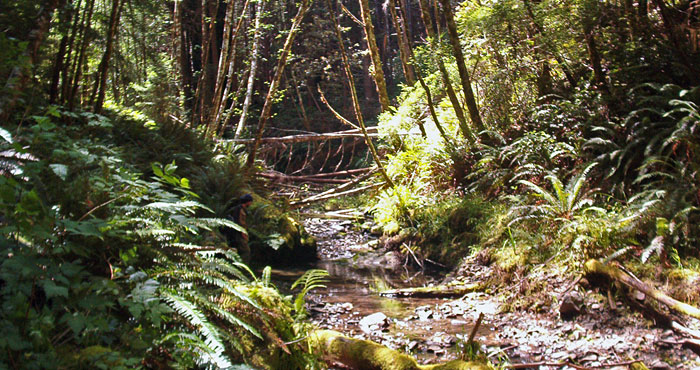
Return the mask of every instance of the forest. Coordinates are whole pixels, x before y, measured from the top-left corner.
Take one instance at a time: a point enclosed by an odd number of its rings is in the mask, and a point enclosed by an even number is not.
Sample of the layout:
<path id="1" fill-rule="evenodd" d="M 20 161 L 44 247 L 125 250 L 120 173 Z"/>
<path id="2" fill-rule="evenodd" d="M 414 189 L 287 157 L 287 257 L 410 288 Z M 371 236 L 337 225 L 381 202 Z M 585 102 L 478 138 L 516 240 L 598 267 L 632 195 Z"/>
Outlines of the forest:
<path id="1" fill-rule="evenodd" d="M 700 143 L 700 0 L 3 0 L 0 4 L 0 335 L 0 369 L 700 369 Z"/>

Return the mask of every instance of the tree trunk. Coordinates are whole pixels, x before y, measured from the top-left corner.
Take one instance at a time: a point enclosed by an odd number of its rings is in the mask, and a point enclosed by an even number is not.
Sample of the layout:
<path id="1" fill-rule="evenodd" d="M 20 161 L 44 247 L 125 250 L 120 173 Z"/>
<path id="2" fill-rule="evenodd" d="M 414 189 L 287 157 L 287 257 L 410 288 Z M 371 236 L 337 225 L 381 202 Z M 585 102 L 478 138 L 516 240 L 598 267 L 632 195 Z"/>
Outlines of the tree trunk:
<path id="1" fill-rule="evenodd" d="M 604 276 L 609 279 L 617 281 L 629 287 L 637 290 L 665 305 L 671 309 L 700 320 L 700 309 L 682 302 L 676 300 L 662 292 L 642 282 L 638 279 L 619 268 L 611 265 L 606 265 L 596 260 L 590 260 L 585 263 L 584 269 L 586 274 L 592 277 L 600 276 Z"/>
<path id="2" fill-rule="evenodd" d="M 359 0 L 362 22 L 370 57 L 372 64 L 372 73 L 381 106 L 383 111 L 389 109 L 390 104 L 380 56 L 376 40 L 373 24 L 371 18 L 370 9 L 368 0 Z"/>
<path id="3" fill-rule="evenodd" d="M 91 28 L 92 17 L 94 13 L 95 0 L 88 0 L 86 12 L 84 12 L 81 24 L 80 37 L 81 44 L 80 49 L 73 65 L 73 71 L 72 82 L 69 87 L 67 98 L 69 110 L 73 110 L 79 92 L 81 79 L 85 61 L 87 48 L 91 40 L 88 34 L 88 32 Z"/>
<path id="4" fill-rule="evenodd" d="M 697 66 L 697 61 L 693 61 L 686 52 L 687 44 L 684 40 L 685 36 L 681 35 L 683 31 L 674 21 L 664 0 L 651 0 L 658 7 L 667 36 L 671 43 L 674 52 L 679 60 L 684 66 L 686 69 L 686 76 L 692 84 L 696 84 L 700 79 L 700 71 Z"/>
<path id="5" fill-rule="evenodd" d="M 109 70 L 109 63 L 112 55 L 120 18 L 121 11 L 123 3 L 121 0 L 112 0 L 112 7 L 107 35 L 105 51 L 99 64 L 97 77 L 94 84 L 93 97 L 97 96 L 95 101 L 94 99 L 93 111 L 97 113 L 101 112 L 104 101 L 106 89 L 106 83 Z"/>
<path id="6" fill-rule="evenodd" d="M 253 44 L 250 59 L 251 59 L 250 70 L 247 83 L 247 88 L 240 118 L 235 131 L 234 139 L 238 139 L 240 136 L 244 128 L 248 112 L 252 100 L 255 78 L 259 56 L 260 39 L 261 29 L 261 20 L 264 9 L 265 1 L 261 3 L 257 3 L 254 8 L 256 12 L 254 27 Z"/>
<path id="7" fill-rule="evenodd" d="M 412 65 L 410 62 L 410 47 L 406 30 L 405 18 L 402 22 L 397 14 L 396 9 L 398 5 L 396 0 L 391 0 L 389 7 L 394 28 L 395 28 L 397 36 L 397 40 L 399 47 L 399 53 L 404 74 L 407 84 L 411 87 L 415 82 L 415 77 Z"/>
<path id="8" fill-rule="evenodd" d="M 452 47 L 454 57 L 455 57 L 462 85 L 462 87 L 470 117 L 472 122 L 478 131 L 483 131 L 485 128 L 481 118 L 473 91 L 464 56 L 461 46 L 453 13 L 450 2 L 450 0 L 440 0 L 443 7 L 443 13 L 446 19 L 448 33 Z"/>
<path id="9" fill-rule="evenodd" d="M 225 98 L 223 94 L 226 77 L 227 66 L 231 57 L 231 36 L 234 27 L 233 20 L 236 1 L 229 1 L 227 5 L 224 19 L 221 51 L 219 55 L 217 71 L 214 88 L 212 107 L 212 116 L 213 118 L 207 128 L 207 133 L 213 135 L 218 134 L 218 125 L 220 121 L 220 117 L 222 105 L 221 103 Z"/>
<path id="10" fill-rule="evenodd" d="M 303 0 L 297 13 L 294 18 L 292 25 L 289 31 L 282 50 L 281 51 L 274 77 L 273 77 L 259 118 L 256 139 L 248 156 L 246 167 L 251 168 L 254 163 L 257 150 L 260 144 L 265 127 L 270 115 L 271 110 L 278 87 L 280 81 L 283 75 L 289 53 L 294 39 L 299 30 L 301 22 L 309 8 L 311 0 Z"/>
<path id="11" fill-rule="evenodd" d="M 219 126 L 217 136 L 222 136 L 225 128 L 229 126 L 234 107 L 240 95 L 240 92 L 244 85 L 243 78 L 246 74 L 245 72 L 240 73 L 236 73 L 238 65 L 237 51 L 238 37 L 244 20 L 248 18 L 246 15 L 250 1 L 246 0 L 242 7 L 239 18 L 230 43 L 231 52 L 231 56 L 227 65 L 228 69 L 227 74 L 228 78 L 225 89 L 221 94 L 221 101 L 218 108 L 219 116 L 217 119 Z M 230 93 L 233 89 L 237 81 L 239 83 L 235 93 L 230 97 Z M 224 110 L 229 100 L 231 105 L 228 110 Z M 238 76 L 240 78 L 233 78 Z"/>
<path id="12" fill-rule="evenodd" d="M 394 184 L 386 172 L 382 165 L 378 154 L 371 139 L 368 136 L 367 130 L 363 118 L 361 108 L 357 95 L 355 82 L 352 73 L 347 55 L 345 49 L 339 24 L 332 4 L 330 0 L 326 0 L 326 1 L 331 18 L 334 24 L 335 31 L 338 41 L 342 59 L 351 94 L 352 101 L 356 119 L 361 130 L 365 138 L 366 143 L 370 151 L 379 171 L 386 182 L 388 184 L 393 188 Z"/>
<path id="13" fill-rule="evenodd" d="M 546 41 L 546 38 L 543 38 L 545 46 L 549 49 L 549 51 L 557 62 L 562 68 L 562 70 L 567 80 L 572 88 L 576 86 L 577 82 L 572 71 L 570 69 L 568 65 L 560 54 L 555 46 Z M 544 30 L 536 18 L 533 10 L 530 3 L 530 0 L 523 0 L 525 7 L 527 13 L 537 33 L 544 36 Z"/>
<path id="14" fill-rule="evenodd" d="M 454 90 L 446 68 L 440 55 L 440 49 L 438 42 L 438 36 L 433 27 L 433 20 L 430 12 L 431 10 L 427 0 L 420 0 L 421 17 L 425 26 L 426 32 L 430 40 L 431 48 L 446 91 L 451 103 L 463 135 L 468 142 L 474 143 L 474 137 L 469 128 L 460 102 Z"/>
<path id="15" fill-rule="evenodd" d="M 4 121 L 8 119 L 15 106 L 20 95 L 23 92 L 33 73 L 33 69 L 38 63 L 39 49 L 49 28 L 51 19 L 56 8 L 64 5 L 66 0 L 49 0 L 40 9 L 35 22 L 32 28 L 28 33 L 27 48 L 24 53 L 29 61 L 28 65 L 14 67 L 5 85 L 5 92 L 8 96 L 7 100 L 0 98 L 0 121 Z"/>

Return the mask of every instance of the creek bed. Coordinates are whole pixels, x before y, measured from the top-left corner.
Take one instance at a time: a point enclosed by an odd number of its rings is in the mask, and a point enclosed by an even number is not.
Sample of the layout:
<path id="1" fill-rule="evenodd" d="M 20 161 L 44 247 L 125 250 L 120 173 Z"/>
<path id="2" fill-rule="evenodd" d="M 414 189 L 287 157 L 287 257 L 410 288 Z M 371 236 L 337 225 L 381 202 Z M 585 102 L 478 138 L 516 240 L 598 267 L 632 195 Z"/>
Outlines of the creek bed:
<path id="1" fill-rule="evenodd" d="M 330 274 L 326 288 L 316 289 L 307 294 L 307 308 L 312 322 L 322 329 L 332 329 L 357 338 L 369 339 L 395 349 L 401 349 L 413 355 L 422 362 L 459 358 L 460 342 L 469 335 L 480 311 L 495 311 L 496 307 L 481 293 L 472 293 L 460 299 L 419 298 L 415 297 L 403 298 L 381 297 L 380 292 L 389 289 L 423 286 L 437 283 L 438 276 L 430 276 L 399 263 L 386 261 L 392 258 L 379 248 L 367 247 L 374 244 L 372 237 L 366 233 L 354 230 L 351 223 L 325 220 L 309 225 L 307 220 L 307 227 L 318 239 L 320 260 L 312 266 L 307 267 L 327 270 Z M 305 269 L 272 270 L 274 279 L 284 287 L 289 285 L 304 273 Z M 483 324 L 479 329 L 477 339 L 488 337 L 493 329 Z"/>

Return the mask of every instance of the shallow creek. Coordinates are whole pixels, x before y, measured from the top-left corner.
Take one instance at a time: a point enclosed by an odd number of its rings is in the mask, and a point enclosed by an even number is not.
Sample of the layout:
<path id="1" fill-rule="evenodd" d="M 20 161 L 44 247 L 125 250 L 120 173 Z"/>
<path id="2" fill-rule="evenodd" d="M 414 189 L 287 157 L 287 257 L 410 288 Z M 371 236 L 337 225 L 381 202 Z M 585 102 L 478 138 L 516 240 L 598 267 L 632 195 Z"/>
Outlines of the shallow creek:
<path id="1" fill-rule="evenodd" d="M 480 312 L 494 313 L 498 307 L 481 293 L 470 294 L 460 299 L 410 298 L 382 297 L 380 292 L 388 289 L 421 286 L 437 283 L 437 276 L 430 276 L 405 266 L 402 259 L 393 253 L 388 254 L 376 246 L 376 241 L 366 233 L 355 231 L 349 222 L 310 219 L 306 221 L 307 230 L 317 238 L 319 245 L 319 261 L 312 268 L 326 269 L 330 275 L 326 288 L 314 290 L 307 297 L 307 307 L 312 321 L 320 328 L 332 329 L 354 337 L 369 339 L 395 349 L 400 349 L 415 356 L 420 362 L 433 362 L 437 360 L 458 358 L 460 345 L 469 335 Z M 290 270 L 273 270 L 273 277 L 283 286 L 288 286 L 302 274 L 306 269 Z M 488 325 L 481 325 L 477 333 L 477 339 L 488 339 L 492 330 Z"/>

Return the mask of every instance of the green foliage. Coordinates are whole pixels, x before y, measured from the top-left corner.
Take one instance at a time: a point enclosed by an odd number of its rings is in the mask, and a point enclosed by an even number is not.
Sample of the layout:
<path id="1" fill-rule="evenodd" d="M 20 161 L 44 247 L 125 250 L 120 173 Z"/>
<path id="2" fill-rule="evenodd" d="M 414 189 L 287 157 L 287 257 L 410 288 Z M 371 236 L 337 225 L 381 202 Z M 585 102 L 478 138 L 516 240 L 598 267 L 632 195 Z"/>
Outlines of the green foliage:
<path id="1" fill-rule="evenodd" d="M 329 274 L 326 270 L 318 269 L 312 269 L 307 271 L 292 284 L 291 289 L 293 290 L 298 287 L 301 287 L 301 291 L 297 295 L 294 301 L 294 311 L 295 309 L 297 319 L 303 318 L 306 314 L 304 307 L 304 298 L 312 289 L 326 288 L 327 278 Z"/>
<path id="2" fill-rule="evenodd" d="M 169 150 L 157 147 L 137 148 L 136 142 L 166 143 L 160 135 L 176 132 L 144 127 L 144 122 L 123 117 L 115 120 L 89 113 L 74 113 L 51 107 L 44 115 L 34 116 L 35 125 L 18 130 L 15 138 L 8 129 L 0 131 L 0 149 L 14 150 L 3 164 L 7 169 L 0 178 L 0 244 L 4 252 L 0 255 L 0 326 L 7 335 L 0 342 L 0 366 L 5 367 L 51 368 L 76 366 L 88 368 L 181 367 L 210 366 L 224 367 L 247 360 L 257 350 L 250 344 L 255 341 L 262 347 L 277 348 L 298 335 L 290 317 L 282 314 L 292 308 L 274 289 L 268 293 L 279 298 L 270 306 L 255 293 L 257 279 L 218 235 L 217 229 L 227 227 L 241 229 L 239 225 L 213 214 L 213 210 L 202 203 L 194 182 L 180 172 L 197 173 L 199 155 L 174 155 L 187 165 L 180 167 L 177 160 L 143 163 L 144 151 L 157 152 L 173 150 L 179 143 L 168 143 Z M 192 140 L 198 136 L 182 135 L 173 139 Z M 207 146 L 190 141 L 193 150 Z M 298 359 L 307 360 L 296 351 L 288 352 Z M 118 141 L 131 133 L 134 140 Z"/>

